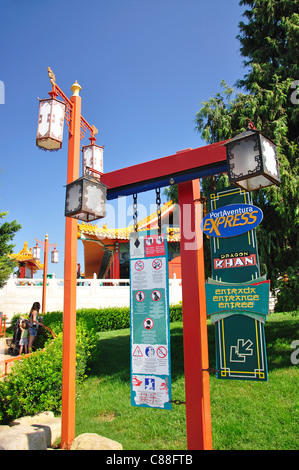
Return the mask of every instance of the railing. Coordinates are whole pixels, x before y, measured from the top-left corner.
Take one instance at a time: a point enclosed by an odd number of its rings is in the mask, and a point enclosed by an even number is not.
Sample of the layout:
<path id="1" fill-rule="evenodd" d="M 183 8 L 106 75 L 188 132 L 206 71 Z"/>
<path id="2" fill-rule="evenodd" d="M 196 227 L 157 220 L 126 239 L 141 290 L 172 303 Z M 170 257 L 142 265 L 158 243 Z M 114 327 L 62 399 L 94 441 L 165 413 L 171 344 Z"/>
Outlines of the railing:
<path id="1" fill-rule="evenodd" d="M 130 286 L 130 279 L 90 279 L 78 278 L 77 281 L 77 287 L 87 287 L 93 286 L 97 287 L 118 286 Z M 42 279 L 14 279 L 14 284 L 17 288 L 20 287 L 42 287 L 43 283 Z M 64 287 L 64 279 L 58 279 L 55 278 L 47 280 L 47 286 Z"/>
<path id="2" fill-rule="evenodd" d="M 29 354 L 25 354 L 7 359 L 3 360 L 5 361 L 0 362 L 0 368 L 4 363 L 4 374 L 0 375 L 0 378 L 2 378 L 8 375 L 8 364 L 12 363 L 16 361 L 19 361 L 27 357 L 29 357 L 34 353 L 27 353 Z"/>

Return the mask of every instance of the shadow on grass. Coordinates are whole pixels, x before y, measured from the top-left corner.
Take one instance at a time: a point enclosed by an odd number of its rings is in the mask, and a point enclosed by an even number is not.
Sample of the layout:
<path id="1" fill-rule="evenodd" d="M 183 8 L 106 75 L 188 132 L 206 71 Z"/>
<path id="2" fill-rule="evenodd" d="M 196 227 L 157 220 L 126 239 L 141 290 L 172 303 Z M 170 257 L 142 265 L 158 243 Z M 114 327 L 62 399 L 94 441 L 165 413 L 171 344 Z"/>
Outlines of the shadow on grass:
<path id="1" fill-rule="evenodd" d="M 295 366 L 291 363 L 290 356 L 294 350 L 290 347 L 292 342 L 299 339 L 299 333 L 298 322 L 295 320 L 289 320 L 287 321 L 278 321 L 270 322 L 265 324 L 265 336 L 269 370 L 292 367 Z"/>
<path id="2" fill-rule="evenodd" d="M 108 338 L 100 338 L 98 345 L 98 359 L 92 364 L 89 376 L 95 376 L 105 377 L 113 376 L 119 380 L 126 382 L 130 381 L 130 334 L 120 334 L 116 336 Z M 269 370 L 293 366 L 290 360 L 290 356 L 292 352 L 291 345 L 292 341 L 299 338 L 298 324 L 296 320 L 288 320 L 282 321 L 272 321 L 266 322 L 265 327 L 266 345 Z M 172 381 L 174 382 L 185 374 L 184 373 L 183 325 L 179 326 L 171 324 L 171 369 Z M 214 324 L 208 324 L 209 367 L 216 369 L 215 339 Z"/>
<path id="3" fill-rule="evenodd" d="M 100 338 L 98 344 L 98 350 L 96 355 L 97 359 L 91 366 L 89 376 L 115 376 L 119 379 L 126 382 L 130 381 L 130 335 L 119 334 L 121 335 L 108 338 Z M 171 330 L 170 334 L 171 344 L 171 368 L 172 382 L 184 375 L 184 361 L 183 338 L 183 326 L 171 326 Z M 215 352 L 214 325 L 208 326 L 210 358 L 213 368 L 215 361 Z"/>
<path id="4" fill-rule="evenodd" d="M 265 335 L 268 369 L 271 370 L 283 368 L 294 367 L 290 360 L 290 356 L 293 351 L 291 347 L 292 340 L 299 339 L 298 321 L 289 319 L 284 321 L 269 321 L 265 323 Z M 215 325 L 213 324 L 208 325 L 209 359 L 209 368 L 216 368 L 216 356 L 215 333 Z"/>
<path id="5" fill-rule="evenodd" d="M 98 350 L 96 355 L 97 359 L 91 366 L 89 376 L 96 376 L 105 377 L 113 376 L 122 381 L 130 381 L 130 334 L 126 335 L 122 335 L 108 338 L 100 338 L 97 346 Z"/>

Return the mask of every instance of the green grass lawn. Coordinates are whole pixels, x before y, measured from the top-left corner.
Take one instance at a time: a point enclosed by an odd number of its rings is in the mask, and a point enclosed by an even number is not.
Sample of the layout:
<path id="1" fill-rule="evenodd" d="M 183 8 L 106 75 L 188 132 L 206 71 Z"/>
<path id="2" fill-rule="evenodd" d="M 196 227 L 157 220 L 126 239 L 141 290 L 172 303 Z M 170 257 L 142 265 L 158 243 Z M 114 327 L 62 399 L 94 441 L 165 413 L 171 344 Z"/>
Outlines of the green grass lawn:
<path id="1" fill-rule="evenodd" d="M 299 448 L 298 403 L 298 393 L 299 371 L 298 366 L 291 363 L 290 357 L 293 350 L 291 346 L 292 341 L 299 339 L 298 322 L 298 314 L 271 314 L 265 328 L 268 360 L 269 378 L 268 382 L 255 382 L 231 380 L 217 380 L 214 374 L 210 374 L 211 409 L 212 417 L 213 449 L 218 450 L 295 450 Z M 172 411 L 131 406 L 130 395 L 130 333 L 129 329 L 99 333 L 98 356 L 93 365 L 88 378 L 77 388 L 76 435 L 83 433 L 96 433 L 120 442 L 125 450 L 186 450 L 186 434 L 185 405 L 173 405 Z M 185 401 L 183 356 L 183 327 L 181 322 L 171 323 L 171 338 L 172 398 Z M 215 368 L 215 352 L 214 325 L 208 324 L 210 367 Z"/>

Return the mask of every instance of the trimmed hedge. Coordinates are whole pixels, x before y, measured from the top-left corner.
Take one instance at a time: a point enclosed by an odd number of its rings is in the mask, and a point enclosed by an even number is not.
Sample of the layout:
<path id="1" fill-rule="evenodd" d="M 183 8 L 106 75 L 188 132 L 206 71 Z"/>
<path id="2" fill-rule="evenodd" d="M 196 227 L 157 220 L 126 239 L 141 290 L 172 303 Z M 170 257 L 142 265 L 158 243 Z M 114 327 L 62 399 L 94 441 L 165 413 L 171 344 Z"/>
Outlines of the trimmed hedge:
<path id="1" fill-rule="evenodd" d="M 130 328 L 130 307 L 110 307 L 108 308 L 104 308 L 98 309 L 94 308 L 82 309 L 77 310 L 77 321 L 84 321 L 87 328 L 93 328 L 94 330 L 99 332 L 104 331 L 109 331 L 117 329 Z M 49 312 L 44 317 L 43 323 L 51 328 L 56 333 L 62 331 L 62 312 Z M 182 304 L 178 305 L 170 305 L 170 322 L 178 321 L 182 321 Z"/>

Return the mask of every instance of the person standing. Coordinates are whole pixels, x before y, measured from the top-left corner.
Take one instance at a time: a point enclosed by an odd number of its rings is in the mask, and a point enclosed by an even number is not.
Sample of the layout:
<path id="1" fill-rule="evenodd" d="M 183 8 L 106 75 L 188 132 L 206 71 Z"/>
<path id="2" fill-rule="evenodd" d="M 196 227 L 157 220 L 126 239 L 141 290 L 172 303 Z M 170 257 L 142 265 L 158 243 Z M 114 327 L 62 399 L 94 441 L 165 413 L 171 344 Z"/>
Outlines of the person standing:
<path id="1" fill-rule="evenodd" d="M 43 325 L 39 322 L 39 317 L 40 303 L 38 302 L 34 302 L 30 311 L 29 320 L 29 332 L 30 336 L 29 341 L 29 351 L 31 354 L 32 350 L 32 346 L 36 337 L 39 325 Z"/>

